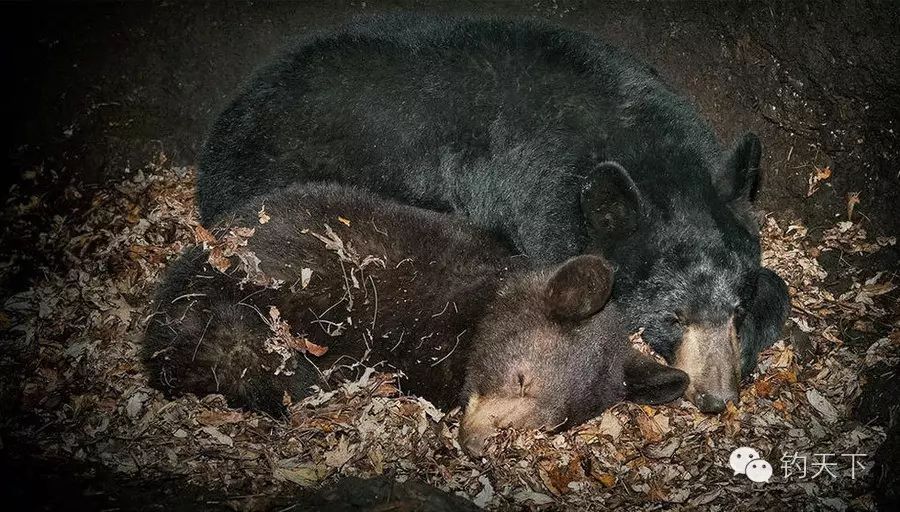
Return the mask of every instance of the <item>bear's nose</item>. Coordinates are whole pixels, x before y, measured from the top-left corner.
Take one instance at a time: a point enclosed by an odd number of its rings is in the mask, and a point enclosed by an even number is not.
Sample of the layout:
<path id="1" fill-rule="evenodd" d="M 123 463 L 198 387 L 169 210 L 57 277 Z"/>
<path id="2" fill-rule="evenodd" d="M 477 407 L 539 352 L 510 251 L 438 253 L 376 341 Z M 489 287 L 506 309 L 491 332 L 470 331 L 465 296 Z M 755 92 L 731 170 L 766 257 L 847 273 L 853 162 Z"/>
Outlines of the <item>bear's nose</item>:
<path id="1" fill-rule="evenodd" d="M 727 401 L 731 401 L 736 404 L 738 400 L 738 396 L 720 396 L 716 394 L 706 392 L 704 393 L 698 393 L 695 399 L 695 403 L 702 412 L 711 414 L 720 413 L 725 410 Z"/>

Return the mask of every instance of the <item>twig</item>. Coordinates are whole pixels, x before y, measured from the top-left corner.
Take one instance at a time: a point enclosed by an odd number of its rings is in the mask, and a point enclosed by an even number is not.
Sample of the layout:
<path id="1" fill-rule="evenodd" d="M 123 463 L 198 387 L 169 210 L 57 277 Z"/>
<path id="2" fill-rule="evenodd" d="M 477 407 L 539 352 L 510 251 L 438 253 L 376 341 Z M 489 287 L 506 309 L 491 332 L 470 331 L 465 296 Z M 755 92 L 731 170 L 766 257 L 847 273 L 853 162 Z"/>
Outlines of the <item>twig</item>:
<path id="1" fill-rule="evenodd" d="M 189 293 L 177 297 L 173 299 L 169 302 L 174 304 L 174 303 L 180 300 L 185 298 L 196 297 L 203 297 L 208 296 L 204 293 Z"/>
<path id="2" fill-rule="evenodd" d="M 320 377 L 323 383 L 327 384 L 327 378 L 324 374 L 319 368 L 308 356 L 307 351 L 300 352 L 306 361 L 314 368 Z"/>
<path id="3" fill-rule="evenodd" d="M 370 221 L 375 231 L 385 236 L 388 236 L 388 232 L 380 229 L 378 227 L 375 223 L 374 218 L 371 218 Z"/>
<path id="4" fill-rule="evenodd" d="M 373 286 L 374 298 L 375 307 L 374 308 L 373 318 L 371 324 L 371 328 L 373 332 L 375 329 L 376 322 L 378 311 L 378 295 L 376 286 L 373 277 L 369 274 L 369 280 Z"/>
<path id="5" fill-rule="evenodd" d="M 211 371 L 215 381 L 216 387 L 216 392 L 218 392 L 220 387 L 220 384 L 215 371 L 216 367 L 215 365 L 211 367 Z"/>
<path id="6" fill-rule="evenodd" d="M 459 344 L 460 338 L 466 333 L 468 329 L 464 329 L 456 338 L 456 342 L 452 349 L 445 356 L 429 366 L 433 367 L 436 366 L 445 360 L 455 351 Z"/>
<path id="7" fill-rule="evenodd" d="M 339 259 L 340 265 L 341 265 L 342 275 L 344 280 L 345 294 L 348 300 L 347 309 L 348 312 L 352 311 L 353 303 L 352 292 L 350 288 L 350 284 L 348 279 L 343 259 Z"/>
<path id="8" fill-rule="evenodd" d="M 208 328 L 214 315 L 210 315 L 210 316 L 205 326 L 200 338 L 197 343 L 193 352 L 191 361 L 193 362 L 195 360 L 198 349 L 204 338 Z"/>
<path id="9" fill-rule="evenodd" d="M 258 294 L 265 292 L 268 288 L 260 288 L 260 289 L 251 293 L 240 300 L 239 302 L 243 302 L 252 297 Z"/>
<path id="10" fill-rule="evenodd" d="M 431 332 L 430 334 L 420 337 L 420 343 L 416 346 L 416 350 L 418 350 L 423 345 L 425 340 L 429 339 L 435 335 L 436 334 L 435 332 Z"/>
<path id="11" fill-rule="evenodd" d="M 262 320 L 270 329 L 274 330 L 274 326 L 272 322 L 264 316 L 260 310 L 255 305 L 242 302 L 238 302 L 237 304 L 242 306 L 247 307 L 255 311 Z"/>
<path id="12" fill-rule="evenodd" d="M 324 316 L 334 308 L 340 304 L 345 300 L 346 296 L 347 295 L 344 295 L 336 302 L 330 306 L 324 311 L 322 313 L 318 315 L 313 311 L 310 308 L 310 312 L 317 318 L 321 318 L 323 316 Z"/>
<path id="13" fill-rule="evenodd" d="M 390 349 L 390 352 L 392 352 L 402 343 L 404 335 L 405 335 L 405 330 L 403 330 L 397 343 Z"/>
<path id="14" fill-rule="evenodd" d="M 183 322 L 186 316 L 190 310 L 197 301 L 191 301 L 188 305 L 183 312 L 183 313 L 179 320 L 179 323 Z"/>
<path id="15" fill-rule="evenodd" d="M 446 302 L 445 306 L 439 313 L 431 315 L 432 318 L 435 318 L 440 316 L 444 314 L 447 310 L 450 304 L 450 302 Z"/>

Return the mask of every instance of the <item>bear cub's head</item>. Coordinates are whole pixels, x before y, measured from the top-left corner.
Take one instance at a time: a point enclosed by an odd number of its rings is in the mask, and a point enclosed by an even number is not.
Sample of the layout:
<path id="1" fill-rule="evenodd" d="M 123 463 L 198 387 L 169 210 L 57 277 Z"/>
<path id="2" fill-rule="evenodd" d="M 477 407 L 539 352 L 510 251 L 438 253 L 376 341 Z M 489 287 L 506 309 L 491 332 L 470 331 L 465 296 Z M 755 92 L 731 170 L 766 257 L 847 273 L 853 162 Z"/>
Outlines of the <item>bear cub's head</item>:
<path id="1" fill-rule="evenodd" d="M 598 415 L 609 406 L 625 399 L 643 403 L 661 403 L 673 400 L 683 393 L 688 383 L 688 376 L 678 369 L 662 365 L 634 350 L 629 343 L 625 322 L 618 307 L 609 301 L 613 280 L 612 266 L 600 256 L 586 255 L 573 258 L 549 272 L 536 271 L 512 280 L 500 289 L 477 328 L 469 358 L 462 400 L 465 410 L 460 429 L 460 442 L 469 453 L 481 454 L 485 440 L 500 428 L 545 429 L 553 430 L 576 425 Z"/>

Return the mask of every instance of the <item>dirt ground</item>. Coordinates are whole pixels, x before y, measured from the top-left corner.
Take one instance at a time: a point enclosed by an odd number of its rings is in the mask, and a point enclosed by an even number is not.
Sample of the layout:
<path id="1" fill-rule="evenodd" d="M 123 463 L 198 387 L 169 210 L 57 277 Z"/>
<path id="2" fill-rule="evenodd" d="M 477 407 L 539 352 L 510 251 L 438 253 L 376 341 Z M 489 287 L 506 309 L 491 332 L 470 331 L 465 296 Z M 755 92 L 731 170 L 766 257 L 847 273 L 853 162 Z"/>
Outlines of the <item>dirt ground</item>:
<path id="1" fill-rule="evenodd" d="M 100 488 L 83 507 L 140 509 L 149 501 L 159 504 L 194 503 L 259 509 L 285 505 L 283 500 L 254 501 L 257 494 L 306 495 L 291 484 L 336 481 L 339 475 L 371 475 L 372 469 L 355 459 L 344 468 L 320 475 L 316 466 L 297 465 L 291 429 L 262 417 L 235 415 L 221 404 L 200 400 L 167 403 L 141 386 L 132 346 L 159 270 L 193 236 L 192 167 L 205 130 L 234 89 L 250 72 L 297 35 L 328 27 L 356 14 L 400 8 L 442 13 L 536 16 L 599 35 L 646 60 L 699 107 L 725 142 L 750 129 L 764 140 L 764 180 L 759 206 L 766 215 L 767 261 L 792 285 L 794 311 L 781 343 L 764 356 L 762 377 L 731 416 L 702 423 L 685 407 L 653 410 L 622 406 L 585 430 L 558 438 L 508 440 L 495 455 L 525 461 L 522 468 L 457 461 L 453 446 L 442 448 L 454 417 L 437 419 L 421 404 L 376 395 L 378 414 L 415 419 L 419 444 L 382 466 L 384 474 L 405 475 L 421 471 L 430 484 L 496 508 L 627 507 L 770 506 L 869 509 L 875 505 L 872 485 L 897 457 L 896 370 L 898 347 L 897 234 L 900 163 L 900 7 L 895 3 L 604 3 L 539 2 L 398 2 L 69 4 L 52 8 L 10 3 L 0 6 L 3 69 L 9 88 L 3 105 L 5 137 L 0 277 L 4 306 L 0 319 L 0 449 L 5 452 L 2 483 L 28 504 L 48 495 L 28 490 L 50 488 L 59 501 L 47 500 L 47 510 L 84 498 L 84 487 Z M 789 448 L 775 442 L 811 428 L 809 449 L 860 449 L 882 462 L 857 482 L 782 484 L 766 493 L 727 486 L 730 476 L 714 465 L 706 483 L 666 473 L 666 466 L 691 474 L 701 454 L 718 457 L 737 441 L 768 442 L 767 453 L 780 455 Z M 358 423 L 315 439 L 308 460 L 333 461 L 349 439 L 368 439 Z M 360 389 L 325 404 L 322 411 L 354 410 L 357 421 L 376 412 L 360 413 Z M 188 454 L 171 435 L 183 426 L 204 432 L 198 448 Z M 625 428 L 611 441 L 637 449 L 612 452 L 588 439 L 606 438 L 612 421 Z M 300 408 L 293 428 L 347 422 L 345 417 L 312 418 Z M 172 417 L 164 424 L 144 415 L 164 407 Z M 25 325 L 33 315 L 39 327 L 29 339 Z M 886 435 L 894 451 L 875 451 Z M 126 495 L 146 498 L 104 501 L 104 496 Z M 131 454 L 128 464 L 102 454 Z M 201 477 L 199 466 L 228 481 Z M 268 452 L 249 445 L 282 442 Z M 97 422 L 105 414 L 112 418 L 102 431 Z M 600 462 L 631 469 L 601 470 Z M 85 290 L 77 298 L 65 295 L 73 287 Z M 644 476 L 638 461 L 654 471 Z M 279 484 L 268 486 L 274 469 Z"/>

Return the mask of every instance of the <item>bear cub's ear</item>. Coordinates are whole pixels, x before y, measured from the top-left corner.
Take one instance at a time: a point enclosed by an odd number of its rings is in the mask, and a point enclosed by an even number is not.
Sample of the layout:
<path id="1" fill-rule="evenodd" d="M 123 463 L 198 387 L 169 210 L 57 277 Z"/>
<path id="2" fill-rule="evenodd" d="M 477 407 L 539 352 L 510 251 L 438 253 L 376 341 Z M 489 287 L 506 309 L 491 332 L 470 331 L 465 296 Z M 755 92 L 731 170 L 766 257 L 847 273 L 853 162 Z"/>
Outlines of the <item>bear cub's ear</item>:
<path id="1" fill-rule="evenodd" d="M 721 197 L 727 202 L 742 200 L 753 202 L 757 197 L 760 181 L 760 166 L 762 151 L 761 143 L 757 135 L 750 133 L 746 133 L 737 141 L 724 162 L 723 167 L 717 175 L 715 184 Z"/>
<path id="2" fill-rule="evenodd" d="M 689 377 L 686 373 L 679 369 L 661 364 L 633 349 L 629 359 L 625 365 L 624 374 L 626 393 L 626 400 L 637 403 L 654 405 L 670 402 L 683 395 L 689 383 Z"/>
<path id="3" fill-rule="evenodd" d="M 632 233 L 638 225 L 643 212 L 643 200 L 639 190 L 627 171 L 616 162 L 608 161 L 598 165 L 584 185 L 581 194 L 581 202 L 582 212 L 588 225 L 592 229 L 600 247 L 609 247 L 610 243 Z"/>
<path id="4" fill-rule="evenodd" d="M 589 317 L 604 307 L 609 299 L 613 284 L 613 271 L 611 265 L 600 255 L 583 255 L 572 258 L 560 266 L 547 282 L 545 300 L 552 317 L 563 320 L 581 320 Z"/>

